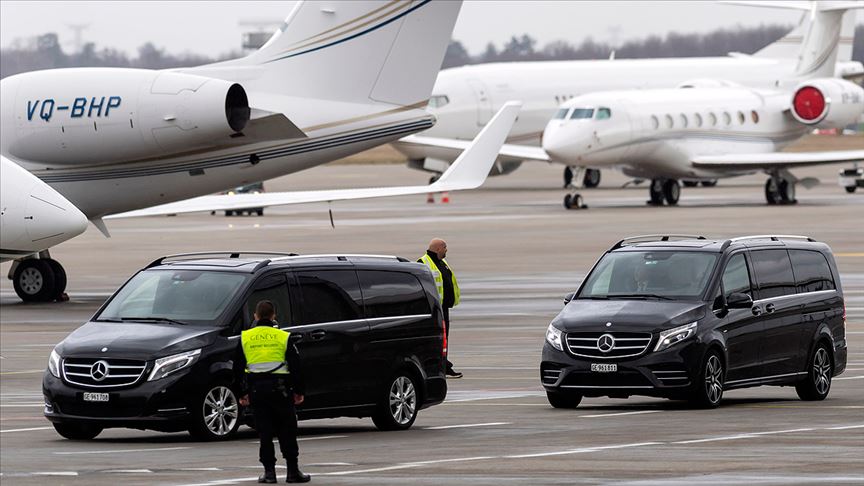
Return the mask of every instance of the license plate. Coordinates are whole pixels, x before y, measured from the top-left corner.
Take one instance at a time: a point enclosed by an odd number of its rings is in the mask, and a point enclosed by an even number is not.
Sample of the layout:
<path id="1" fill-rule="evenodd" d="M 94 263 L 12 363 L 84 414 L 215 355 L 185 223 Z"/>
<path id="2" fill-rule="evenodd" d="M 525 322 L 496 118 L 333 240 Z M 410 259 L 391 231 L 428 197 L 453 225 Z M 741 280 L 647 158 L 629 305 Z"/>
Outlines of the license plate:
<path id="1" fill-rule="evenodd" d="M 109 393 L 92 393 L 84 392 L 83 395 L 83 400 L 90 402 L 109 402 Z"/>
<path id="2" fill-rule="evenodd" d="M 617 364 L 597 363 L 592 363 L 590 368 L 592 372 L 598 372 L 602 373 L 617 372 Z"/>

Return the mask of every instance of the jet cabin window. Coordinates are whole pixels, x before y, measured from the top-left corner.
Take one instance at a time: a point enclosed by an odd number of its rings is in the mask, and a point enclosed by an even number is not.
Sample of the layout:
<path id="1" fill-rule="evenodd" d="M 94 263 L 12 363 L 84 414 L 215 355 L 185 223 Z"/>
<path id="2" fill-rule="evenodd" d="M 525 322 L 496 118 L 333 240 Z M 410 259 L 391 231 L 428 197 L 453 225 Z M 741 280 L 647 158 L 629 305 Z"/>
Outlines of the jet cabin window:
<path id="1" fill-rule="evenodd" d="M 554 119 L 558 120 L 565 119 L 569 110 L 569 108 L 560 108 L 556 113 L 553 118 Z"/>
<path id="2" fill-rule="evenodd" d="M 598 107 L 596 119 L 598 120 L 602 120 L 611 118 L 611 110 L 608 108 L 601 108 L 603 107 L 599 108 Z"/>
<path id="3" fill-rule="evenodd" d="M 570 120 L 577 119 L 591 119 L 594 114 L 594 109 L 588 108 L 574 108 L 570 116 Z"/>
<path id="4" fill-rule="evenodd" d="M 440 108 L 448 104 L 449 100 L 448 96 L 444 95 L 434 95 L 429 99 L 428 106 L 430 108 Z"/>

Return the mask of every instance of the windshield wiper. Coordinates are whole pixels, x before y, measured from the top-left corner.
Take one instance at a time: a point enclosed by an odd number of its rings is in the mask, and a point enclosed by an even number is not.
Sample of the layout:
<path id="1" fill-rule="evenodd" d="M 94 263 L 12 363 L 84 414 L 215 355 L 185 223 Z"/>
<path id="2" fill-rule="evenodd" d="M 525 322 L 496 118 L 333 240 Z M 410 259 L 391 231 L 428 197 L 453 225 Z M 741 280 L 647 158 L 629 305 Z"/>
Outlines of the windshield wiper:
<path id="1" fill-rule="evenodd" d="M 580 296 L 576 298 L 576 300 L 580 300 L 584 299 L 589 300 L 607 300 L 610 298 L 607 296 Z"/>
<path id="2" fill-rule="evenodd" d="M 149 322 L 162 322 L 181 325 L 187 325 L 187 323 L 182 321 L 177 320 L 165 317 L 121 317 L 120 320 L 125 322 L 126 321 Z"/>
<path id="3" fill-rule="evenodd" d="M 95 319 L 96 322 L 114 322 L 116 323 L 123 322 L 121 319 L 111 318 L 98 318 L 100 319 Z"/>
<path id="4" fill-rule="evenodd" d="M 645 294 L 639 293 L 641 294 L 614 294 L 609 296 L 609 298 L 633 298 L 640 299 L 638 298 L 647 299 L 673 300 L 673 298 L 656 294 Z"/>

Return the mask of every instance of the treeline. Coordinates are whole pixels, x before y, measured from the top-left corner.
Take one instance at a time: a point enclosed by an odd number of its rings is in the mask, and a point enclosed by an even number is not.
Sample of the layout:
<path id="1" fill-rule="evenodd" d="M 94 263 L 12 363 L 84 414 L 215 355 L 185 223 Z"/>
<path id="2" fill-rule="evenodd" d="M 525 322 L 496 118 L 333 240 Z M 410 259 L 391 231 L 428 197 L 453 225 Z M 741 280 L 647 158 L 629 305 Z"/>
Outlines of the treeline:
<path id="1" fill-rule="evenodd" d="M 561 41 L 555 41 L 540 47 L 535 39 L 529 35 L 514 36 L 500 48 L 491 42 L 481 54 L 471 56 L 460 41 L 452 41 L 447 50 L 443 64 L 444 68 L 473 64 L 493 62 L 557 60 L 607 59 L 614 50 L 616 58 L 680 57 L 723 56 L 730 52 L 752 53 L 782 37 L 792 26 L 764 25 L 750 28 L 721 29 L 703 34 L 689 34 L 671 33 L 663 37 L 651 36 L 643 39 L 626 41 L 618 47 L 588 39 L 578 44 Z M 57 33 L 48 33 L 25 41 L 18 40 L 11 46 L 0 51 L 0 78 L 34 70 L 69 67 L 128 67 L 158 69 L 193 66 L 239 57 L 240 51 L 213 58 L 194 54 L 171 54 L 149 42 L 139 48 L 136 57 L 131 57 L 121 51 L 111 48 L 99 48 L 93 43 L 84 44 L 80 52 L 66 53 L 62 48 Z M 856 28 L 853 59 L 864 62 L 864 24 Z"/>

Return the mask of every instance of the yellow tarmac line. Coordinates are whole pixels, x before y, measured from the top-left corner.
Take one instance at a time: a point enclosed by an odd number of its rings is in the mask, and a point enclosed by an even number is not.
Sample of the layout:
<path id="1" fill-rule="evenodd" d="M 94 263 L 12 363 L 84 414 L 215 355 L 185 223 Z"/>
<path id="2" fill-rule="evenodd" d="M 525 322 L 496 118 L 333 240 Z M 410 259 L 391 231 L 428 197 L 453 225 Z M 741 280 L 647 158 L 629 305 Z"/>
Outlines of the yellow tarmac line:
<path id="1" fill-rule="evenodd" d="M 41 370 L 30 370 L 22 371 L 4 372 L 0 372 L 0 375 L 4 375 L 2 376 L 8 375 L 29 374 L 39 373 L 43 373 L 45 370 L 39 369 Z"/>
<path id="2" fill-rule="evenodd" d="M 864 252 L 843 252 L 839 253 L 834 253 L 834 256 L 839 257 L 864 257 Z"/>

